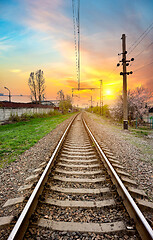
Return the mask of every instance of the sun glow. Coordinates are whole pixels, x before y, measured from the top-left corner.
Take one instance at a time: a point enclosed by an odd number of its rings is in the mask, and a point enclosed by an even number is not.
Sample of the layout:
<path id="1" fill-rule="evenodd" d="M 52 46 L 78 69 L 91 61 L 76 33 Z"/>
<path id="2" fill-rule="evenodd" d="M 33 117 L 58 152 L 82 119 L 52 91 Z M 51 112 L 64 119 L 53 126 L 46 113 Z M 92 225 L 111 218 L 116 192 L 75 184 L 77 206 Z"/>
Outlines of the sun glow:
<path id="1" fill-rule="evenodd" d="M 112 94 L 111 90 L 106 90 L 106 95 L 111 95 Z"/>

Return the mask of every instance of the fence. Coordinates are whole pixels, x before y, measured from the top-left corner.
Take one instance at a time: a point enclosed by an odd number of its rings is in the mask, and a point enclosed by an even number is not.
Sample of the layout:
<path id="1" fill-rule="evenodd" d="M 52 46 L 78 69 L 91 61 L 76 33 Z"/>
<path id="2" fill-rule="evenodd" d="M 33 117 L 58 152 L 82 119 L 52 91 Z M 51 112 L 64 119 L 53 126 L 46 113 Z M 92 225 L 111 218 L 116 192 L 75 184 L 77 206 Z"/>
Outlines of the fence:
<path id="1" fill-rule="evenodd" d="M 144 120 L 136 118 L 136 120 L 131 121 L 131 126 L 136 127 L 134 128 L 145 127 L 149 129 L 153 129 L 153 118 L 151 115 L 150 117 L 144 118 L 142 119 Z"/>
<path id="2" fill-rule="evenodd" d="M 20 116 L 25 113 L 29 114 L 40 113 L 47 113 L 51 111 L 55 111 L 53 110 L 58 108 L 52 106 L 46 105 L 36 104 L 20 103 L 0 102 L 0 122 L 3 122 L 9 120 L 9 116 L 10 118 L 11 114 Z"/>

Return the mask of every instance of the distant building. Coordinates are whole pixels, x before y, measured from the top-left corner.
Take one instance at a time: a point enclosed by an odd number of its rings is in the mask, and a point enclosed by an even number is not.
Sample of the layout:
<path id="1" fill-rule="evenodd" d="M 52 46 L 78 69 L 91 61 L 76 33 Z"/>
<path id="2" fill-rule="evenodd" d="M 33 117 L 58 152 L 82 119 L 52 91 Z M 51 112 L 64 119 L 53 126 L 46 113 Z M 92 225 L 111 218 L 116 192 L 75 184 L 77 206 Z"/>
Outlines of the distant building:
<path id="1" fill-rule="evenodd" d="M 12 102 L 4 101 L 0 101 L 0 122 L 8 121 L 11 115 L 16 115 L 21 116 L 22 114 L 26 114 L 43 113 L 47 113 L 51 111 L 58 110 L 59 110 L 59 107 L 56 107 L 52 102 L 40 104 L 33 103 L 29 102 L 31 103 Z"/>
<path id="2" fill-rule="evenodd" d="M 50 105 L 54 107 L 59 107 L 59 104 L 60 100 L 45 100 L 47 101 L 42 101 L 41 104 L 46 105 Z"/>

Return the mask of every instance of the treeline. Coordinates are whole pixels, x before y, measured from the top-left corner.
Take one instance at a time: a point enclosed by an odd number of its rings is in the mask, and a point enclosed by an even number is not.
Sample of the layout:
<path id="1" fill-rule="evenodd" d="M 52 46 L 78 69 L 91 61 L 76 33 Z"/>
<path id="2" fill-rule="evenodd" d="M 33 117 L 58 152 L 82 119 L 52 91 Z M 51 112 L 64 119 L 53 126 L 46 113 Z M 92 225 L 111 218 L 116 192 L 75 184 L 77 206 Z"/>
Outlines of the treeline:
<path id="1" fill-rule="evenodd" d="M 128 91 L 127 97 L 128 107 L 128 117 L 129 123 L 137 119 L 139 119 L 139 121 L 143 121 L 143 119 L 144 115 L 148 115 L 150 107 L 151 107 L 151 103 L 153 99 L 153 92 L 142 86 L 131 90 L 130 88 Z M 112 116 L 115 120 L 120 121 L 124 120 L 123 119 L 123 96 L 124 95 L 120 94 L 117 99 L 117 101 L 114 107 L 112 112 Z"/>
<path id="2" fill-rule="evenodd" d="M 92 107 L 91 106 L 86 110 L 89 112 L 95 113 L 99 115 L 102 115 L 106 117 L 111 117 L 109 107 L 108 105 L 104 105 L 104 106 L 100 108 L 100 106 Z"/>
<path id="3" fill-rule="evenodd" d="M 147 116 L 149 113 L 149 109 L 151 108 L 151 104 L 153 100 L 153 92 L 142 86 L 136 88 L 131 90 L 130 88 L 128 91 L 127 97 L 128 105 L 128 118 L 129 124 L 133 124 L 133 121 L 138 120 L 143 122 L 144 116 Z M 123 96 L 121 93 L 117 98 L 115 103 L 113 107 L 110 110 L 108 105 L 104 105 L 102 110 L 99 106 L 93 107 L 90 106 L 87 110 L 87 111 L 101 115 L 102 115 L 106 117 L 111 118 L 116 121 L 121 122 L 123 121 Z"/>

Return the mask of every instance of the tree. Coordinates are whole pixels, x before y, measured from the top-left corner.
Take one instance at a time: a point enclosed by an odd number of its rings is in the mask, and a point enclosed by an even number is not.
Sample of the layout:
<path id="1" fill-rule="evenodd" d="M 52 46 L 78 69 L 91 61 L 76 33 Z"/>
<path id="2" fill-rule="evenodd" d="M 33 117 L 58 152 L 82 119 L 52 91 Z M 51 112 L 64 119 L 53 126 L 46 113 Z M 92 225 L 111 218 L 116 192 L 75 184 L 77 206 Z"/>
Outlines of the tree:
<path id="1" fill-rule="evenodd" d="M 67 95 L 66 94 L 66 98 L 63 91 L 61 90 L 57 92 L 58 97 L 56 97 L 60 100 L 59 105 L 59 107 L 64 115 L 66 113 L 70 110 L 72 110 L 72 100 L 71 96 Z"/>
<path id="2" fill-rule="evenodd" d="M 148 111 L 150 101 L 153 96 L 153 92 L 150 91 L 142 86 L 140 86 L 133 90 L 128 89 L 128 117 L 129 121 L 136 119 L 136 118 L 143 119 L 143 115 L 147 113 Z M 123 97 L 121 94 L 118 98 L 118 100 L 114 110 L 114 115 L 116 119 L 121 120 L 123 119 Z"/>
<path id="3" fill-rule="evenodd" d="M 116 103 L 112 113 L 113 116 L 116 120 L 121 121 L 123 120 L 123 96 L 124 95 L 120 94 L 117 99 L 117 103 Z"/>
<path id="4" fill-rule="evenodd" d="M 110 117 L 110 114 L 109 107 L 106 103 L 103 107 L 103 116 L 108 117 Z M 89 112 L 92 112 L 100 115 L 101 110 L 100 112 L 100 106 L 92 107 L 91 109 L 91 105 L 88 109 Z"/>
<path id="5" fill-rule="evenodd" d="M 128 109 L 129 115 L 129 120 L 133 120 L 137 118 L 142 119 L 144 114 L 148 113 L 148 109 L 150 101 L 150 100 L 153 96 L 153 93 L 147 89 L 142 86 L 140 87 L 138 87 L 134 90 L 129 90 L 128 93 L 128 105 L 129 111 Z"/>
<path id="6" fill-rule="evenodd" d="M 64 92 L 61 90 L 60 89 L 57 93 L 57 99 L 61 100 L 60 101 L 64 100 Z"/>
<path id="7" fill-rule="evenodd" d="M 43 71 L 39 70 L 36 73 L 32 72 L 30 73 L 30 77 L 29 78 L 28 83 L 31 93 L 31 99 L 32 103 L 34 101 L 37 103 L 42 103 L 40 102 L 44 99 L 45 83 L 45 79 L 43 75 Z"/>

